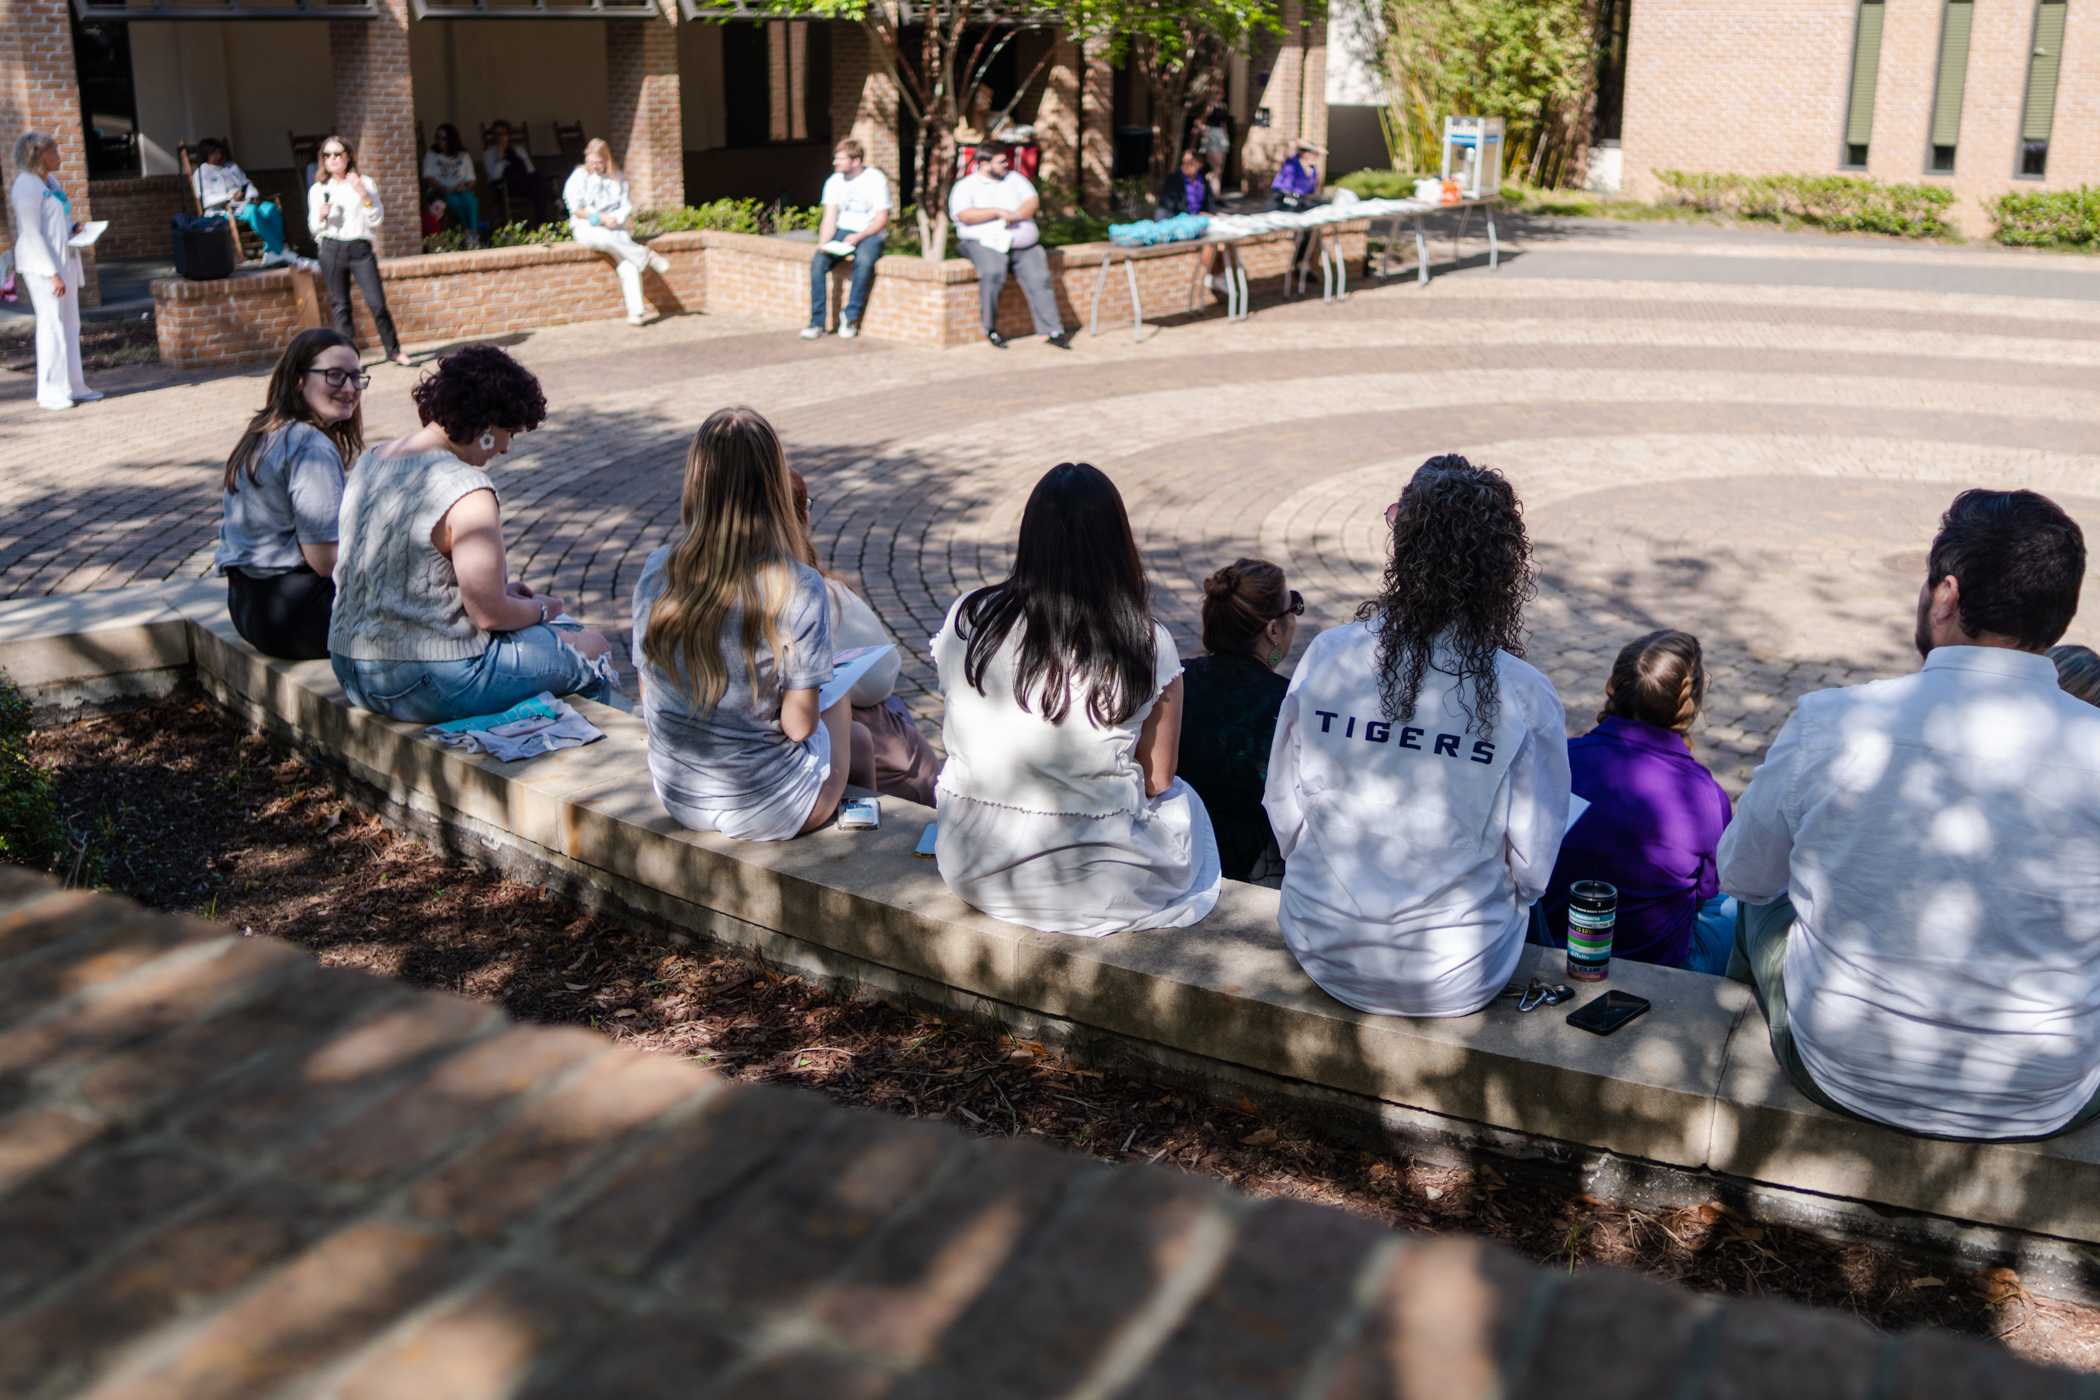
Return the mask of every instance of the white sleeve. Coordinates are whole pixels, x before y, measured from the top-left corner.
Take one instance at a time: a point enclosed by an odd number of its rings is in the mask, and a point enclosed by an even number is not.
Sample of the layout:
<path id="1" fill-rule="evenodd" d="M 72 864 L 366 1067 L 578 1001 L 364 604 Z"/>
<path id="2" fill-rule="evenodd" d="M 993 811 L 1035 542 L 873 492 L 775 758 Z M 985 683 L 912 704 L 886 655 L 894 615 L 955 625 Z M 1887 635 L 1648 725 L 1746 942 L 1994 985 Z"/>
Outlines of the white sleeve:
<path id="1" fill-rule="evenodd" d="M 317 239 L 322 236 L 327 227 L 325 217 L 327 202 L 323 185 L 317 182 L 309 185 L 307 195 L 307 221 L 310 234 Z"/>
<path id="2" fill-rule="evenodd" d="M 1288 688 L 1277 719 L 1268 766 L 1263 803 L 1282 858 L 1288 861 L 1305 835 L 1305 816 L 1298 792 L 1300 683 L 1309 668 L 1302 658 Z"/>
<path id="3" fill-rule="evenodd" d="M 1779 733 L 1740 799 L 1716 851 L 1721 890 L 1751 905 L 1769 904 L 1789 890 L 1793 827 L 1786 811 L 1803 746 L 1801 713 L 1798 708 Z"/>
<path id="4" fill-rule="evenodd" d="M 1543 714 L 1528 727 L 1507 778 L 1510 786 L 1505 855 L 1519 899 L 1528 905 L 1541 897 L 1549 883 L 1566 830 L 1572 778 L 1561 708 L 1556 696 L 1549 713 Z"/>
<path id="5" fill-rule="evenodd" d="M 498 154 L 494 147 L 485 147 L 482 159 L 483 168 L 487 178 L 492 183 L 497 181 L 500 177 L 500 173 L 497 167 Z"/>
<path id="6" fill-rule="evenodd" d="M 51 276 L 60 275 L 61 259 L 51 247 L 44 230 L 42 217 L 43 185 L 32 177 L 24 175 L 17 178 L 10 186 L 10 197 L 15 218 L 17 261 L 21 271 L 32 275 Z"/>
<path id="7" fill-rule="evenodd" d="M 441 182 L 444 177 L 442 171 L 442 158 L 434 149 L 425 153 L 421 169 L 421 175 L 423 179 Z"/>
<path id="8" fill-rule="evenodd" d="M 970 182 L 971 176 L 956 182 L 951 191 L 948 211 L 951 219 L 955 218 L 964 207 L 972 207 L 964 199 L 965 190 Z"/>
<path id="9" fill-rule="evenodd" d="M 572 216 L 576 214 L 582 201 L 582 192 L 587 175 L 587 169 L 579 164 L 568 176 L 563 189 L 563 205 Z"/>
<path id="10" fill-rule="evenodd" d="M 365 222 L 368 228 L 375 228 L 383 224 L 384 212 L 376 183 L 369 176 L 359 176 L 371 201 L 371 207 L 365 211 Z"/>
<path id="11" fill-rule="evenodd" d="M 235 192 L 238 200 L 252 202 L 258 200 L 260 196 L 252 181 L 241 167 L 229 160 L 225 168 L 225 176 Z"/>
<path id="12" fill-rule="evenodd" d="M 819 199 L 820 206 L 826 208 L 835 208 L 841 204 L 840 179 L 835 173 L 826 178 Z"/>

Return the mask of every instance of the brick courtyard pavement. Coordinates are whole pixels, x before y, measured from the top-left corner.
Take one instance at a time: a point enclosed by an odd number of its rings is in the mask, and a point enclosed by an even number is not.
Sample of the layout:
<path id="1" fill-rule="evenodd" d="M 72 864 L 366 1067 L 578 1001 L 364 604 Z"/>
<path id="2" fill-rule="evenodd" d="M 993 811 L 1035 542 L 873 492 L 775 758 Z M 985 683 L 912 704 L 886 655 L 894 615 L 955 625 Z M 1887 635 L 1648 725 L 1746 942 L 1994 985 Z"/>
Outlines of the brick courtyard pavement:
<path id="1" fill-rule="evenodd" d="M 1963 485 L 2034 485 L 2100 530 L 2093 430 L 2100 417 L 2100 268 L 2067 259 L 1694 229 L 1596 226 L 1535 234 L 1497 275 L 1477 266 L 1360 290 L 1342 305 L 1276 304 L 1235 325 L 1213 318 L 1080 340 L 1067 356 L 1032 342 L 940 352 L 824 341 L 694 316 L 635 331 L 613 322 L 508 338 L 545 383 L 552 416 L 498 471 L 516 572 L 620 631 L 640 561 L 675 528 L 684 440 L 709 410 L 742 401 L 771 415 L 812 484 L 819 538 L 832 567 L 864 590 L 915 657 L 957 593 L 1001 572 L 1029 486 L 1058 460 L 1093 460 L 1122 484 L 1176 635 L 1191 652 L 1202 575 L 1242 553 L 1283 562 L 1317 627 L 1340 621 L 1377 584 L 1384 506 L 1423 456 L 1453 449 L 1506 469 L 1523 494 L 1543 577 L 1529 648 L 1584 724 L 1619 643 L 1665 623 L 1700 633 L 1716 674 L 1702 751 L 1736 789 L 1798 693 L 1911 667 L 1910 616 L 1935 516 Z M 223 457 L 262 393 L 263 374 L 174 375 L 148 367 L 99 376 L 109 401 L 57 416 L 33 408 L 27 374 L 0 373 L 0 597 L 101 588 L 208 572 Z M 379 364 L 367 403 L 374 440 L 411 427 L 410 372 Z M 2088 616 L 2072 637 L 2100 643 L 2100 616 Z"/>

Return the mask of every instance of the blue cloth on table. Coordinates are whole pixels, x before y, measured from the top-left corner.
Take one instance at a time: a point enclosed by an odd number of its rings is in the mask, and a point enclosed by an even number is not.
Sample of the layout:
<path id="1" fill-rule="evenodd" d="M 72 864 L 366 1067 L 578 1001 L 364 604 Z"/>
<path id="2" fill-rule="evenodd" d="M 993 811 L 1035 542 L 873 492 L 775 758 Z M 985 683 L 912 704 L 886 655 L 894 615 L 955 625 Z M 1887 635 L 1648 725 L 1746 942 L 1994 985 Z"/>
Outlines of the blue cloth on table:
<path id="1" fill-rule="evenodd" d="M 1110 243 L 1120 246 L 1151 246 L 1200 239 L 1208 229 L 1210 221 L 1207 216 L 1184 214 L 1161 219 L 1109 225 Z"/>

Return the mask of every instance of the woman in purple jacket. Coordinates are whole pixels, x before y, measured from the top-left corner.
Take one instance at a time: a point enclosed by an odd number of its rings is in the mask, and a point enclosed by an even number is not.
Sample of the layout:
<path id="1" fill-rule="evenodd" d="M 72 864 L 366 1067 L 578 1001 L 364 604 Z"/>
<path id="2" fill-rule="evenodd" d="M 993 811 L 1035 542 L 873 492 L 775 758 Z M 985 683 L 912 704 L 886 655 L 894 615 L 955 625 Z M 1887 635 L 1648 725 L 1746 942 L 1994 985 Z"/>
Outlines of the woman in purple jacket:
<path id="1" fill-rule="evenodd" d="M 1616 658 L 1596 728 L 1569 742 L 1572 791 L 1591 805 L 1567 831 L 1548 890 L 1540 902 L 1545 942 L 1565 946 L 1569 884 L 1577 880 L 1602 879 L 1619 889 L 1613 956 L 1722 975 L 1733 945 L 1734 903 L 1720 894 L 1715 850 L 1732 813 L 1729 799 L 1707 769 L 1693 756 L 1689 735 L 1703 703 L 1707 682 L 1699 641 L 1683 631 L 1660 630 L 1631 641 Z"/>

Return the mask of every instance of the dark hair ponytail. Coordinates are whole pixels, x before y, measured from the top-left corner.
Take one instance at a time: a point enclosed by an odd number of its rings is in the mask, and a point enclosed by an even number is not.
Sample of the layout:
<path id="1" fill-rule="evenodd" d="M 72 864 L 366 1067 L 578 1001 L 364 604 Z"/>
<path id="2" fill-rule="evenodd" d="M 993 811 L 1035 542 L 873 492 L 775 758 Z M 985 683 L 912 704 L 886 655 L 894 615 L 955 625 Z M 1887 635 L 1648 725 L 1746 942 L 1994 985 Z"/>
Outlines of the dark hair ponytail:
<path id="1" fill-rule="evenodd" d="M 1288 597 L 1283 569 L 1269 561 L 1243 558 L 1211 575 L 1204 583 L 1205 596 L 1201 611 L 1203 647 L 1212 655 L 1252 655 L 1268 623 L 1287 612 Z"/>

